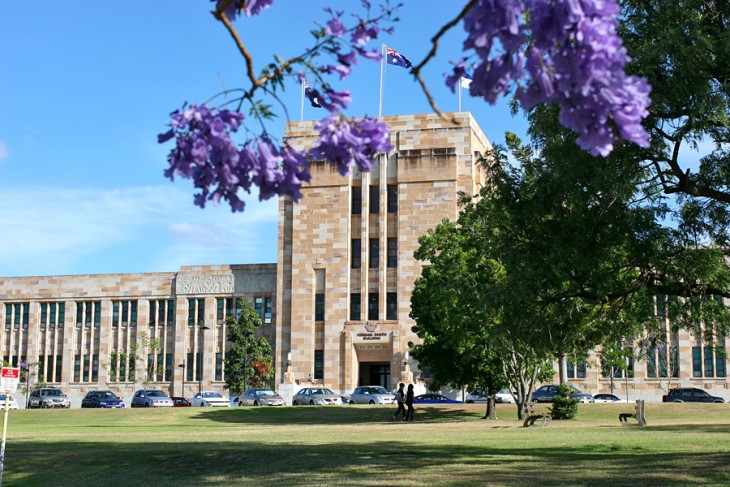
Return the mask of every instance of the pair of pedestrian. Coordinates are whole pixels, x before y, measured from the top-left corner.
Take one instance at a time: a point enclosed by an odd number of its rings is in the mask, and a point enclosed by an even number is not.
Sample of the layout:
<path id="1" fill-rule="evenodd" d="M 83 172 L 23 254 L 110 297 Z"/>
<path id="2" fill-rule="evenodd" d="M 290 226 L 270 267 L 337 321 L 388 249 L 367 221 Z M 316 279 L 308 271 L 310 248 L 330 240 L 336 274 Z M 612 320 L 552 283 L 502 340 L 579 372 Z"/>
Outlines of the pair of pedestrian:
<path id="1" fill-rule="evenodd" d="M 414 393 L 413 385 L 409 383 L 407 392 L 404 391 L 404 384 L 400 382 L 397 392 L 395 393 L 395 397 L 398 407 L 396 412 L 393 417 L 393 421 L 399 418 L 397 417 L 402 414 L 403 421 L 414 420 L 414 409 L 413 405 Z M 407 406 L 407 411 L 405 406 Z"/>

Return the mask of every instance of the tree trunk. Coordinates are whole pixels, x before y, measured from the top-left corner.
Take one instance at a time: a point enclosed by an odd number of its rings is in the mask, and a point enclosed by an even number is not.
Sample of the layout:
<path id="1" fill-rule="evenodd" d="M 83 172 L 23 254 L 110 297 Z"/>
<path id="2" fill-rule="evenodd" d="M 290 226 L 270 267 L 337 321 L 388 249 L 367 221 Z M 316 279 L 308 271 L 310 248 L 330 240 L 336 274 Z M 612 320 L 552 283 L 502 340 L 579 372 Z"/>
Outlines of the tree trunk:
<path id="1" fill-rule="evenodd" d="M 558 353 L 559 377 L 559 381 L 560 385 L 567 384 L 568 380 L 567 373 L 567 360 L 565 355 L 562 351 Z"/>
<path id="2" fill-rule="evenodd" d="M 488 419 L 493 420 L 497 419 L 496 415 L 496 411 L 495 400 L 494 395 L 491 394 L 488 396 L 487 407 L 485 415 L 482 419 Z"/>

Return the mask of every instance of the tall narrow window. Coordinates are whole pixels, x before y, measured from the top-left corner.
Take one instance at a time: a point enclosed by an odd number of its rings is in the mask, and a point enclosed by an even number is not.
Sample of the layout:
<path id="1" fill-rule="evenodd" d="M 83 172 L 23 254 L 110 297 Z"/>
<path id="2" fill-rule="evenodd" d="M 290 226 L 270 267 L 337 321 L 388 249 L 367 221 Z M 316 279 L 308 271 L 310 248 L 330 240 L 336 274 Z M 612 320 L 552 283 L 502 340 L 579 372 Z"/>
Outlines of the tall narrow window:
<path id="1" fill-rule="evenodd" d="M 255 297 L 254 302 L 254 307 L 256 312 L 263 321 L 263 297 Z"/>
<path id="2" fill-rule="evenodd" d="M 352 253 L 351 258 L 351 269 L 361 269 L 361 239 L 352 239 L 351 252 Z"/>
<path id="3" fill-rule="evenodd" d="M 397 293 L 392 292 L 388 292 L 386 296 L 386 320 L 397 320 Z"/>
<path id="4" fill-rule="evenodd" d="M 362 213 L 362 187 L 352 187 L 352 214 L 357 215 Z"/>
<path id="5" fill-rule="evenodd" d="M 153 300 L 149 300 L 149 308 L 148 325 L 154 328 L 157 315 L 157 309 L 156 311 L 157 302 Z"/>
<path id="6" fill-rule="evenodd" d="M 314 350 L 314 379 L 320 380 L 324 379 L 324 350 Z"/>
<path id="7" fill-rule="evenodd" d="M 702 354 L 701 352 L 702 348 L 698 346 L 694 346 L 696 347 L 692 347 L 692 367 L 693 377 L 699 378 L 702 377 Z"/>
<path id="8" fill-rule="evenodd" d="M 398 209 L 398 187 L 395 185 L 387 185 L 387 209 L 388 213 L 397 213 Z"/>
<path id="9" fill-rule="evenodd" d="M 379 268 L 379 238 L 370 238 L 369 243 L 369 268 Z"/>
<path id="10" fill-rule="evenodd" d="M 263 323 L 268 324 L 272 323 L 272 298 L 270 297 L 265 297 L 264 300 L 264 318 Z"/>
<path id="11" fill-rule="evenodd" d="M 325 293 L 316 293 L 315 296 L 315 321 L 324 321 L 325 317 Z"/>
<path id="12" fill-rule="evenodd" d="M 388 248 L 387 253 L 387 268 L 396 268 L 397 266 L 398 249 L 397 246 L 397 238 L 389 237 L 387 240 L 387 244 Z"/>
<path id="13" fill-rule="evenodd" d="M 350 321 L 361 321 L 361 293 L 351 293 L 350 298 Z"/>
<path id="14" fill-rule="evenodd" d="M 167 304 L 167 324 L 169 325 L 173 325 L 175 321 L 175 300 L 171 299 L 170 300 L 166 300 Z"/>
<path id="15" fill-rule="evenodd" d="M 370 186 L 369 191 L 369 213 L 374 214 L 378 214 L 380 207 L 380 192 L 378 186 Z"/>
<path id="16" fill-rule="evenodd" d="M 379 320 L 379 297 L 378 293 L 368 293 L 368 320 Z"/>
<path id="17" fill-rule="evenodd" d="M 223 381 L 223 356 L 222 352 L 217 352 L 215 356 L 215 381 Z"/>
<path id="18" fill-rule="evenodd" d="M 204 324 L 205 309 L 204 308 L 205 301 L 202 297 L 197 299 L 188 299 L 188 303 L 189 307 L 188 312 L 188 326 L 200 325 Z"/>

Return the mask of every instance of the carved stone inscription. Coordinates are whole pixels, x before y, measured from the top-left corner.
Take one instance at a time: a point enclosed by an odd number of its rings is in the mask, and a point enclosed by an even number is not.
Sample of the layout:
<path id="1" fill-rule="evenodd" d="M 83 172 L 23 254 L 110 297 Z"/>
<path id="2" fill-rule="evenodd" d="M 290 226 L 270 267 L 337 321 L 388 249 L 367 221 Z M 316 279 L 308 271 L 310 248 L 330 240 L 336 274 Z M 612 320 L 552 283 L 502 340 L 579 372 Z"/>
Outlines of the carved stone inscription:
<path id="1" fill-rule="evenodd" d="M 233 293 L 234 289 L 234 281 L 232 275 L 178 275 L 176 278 L 176 294 L 212 294 Z"/>

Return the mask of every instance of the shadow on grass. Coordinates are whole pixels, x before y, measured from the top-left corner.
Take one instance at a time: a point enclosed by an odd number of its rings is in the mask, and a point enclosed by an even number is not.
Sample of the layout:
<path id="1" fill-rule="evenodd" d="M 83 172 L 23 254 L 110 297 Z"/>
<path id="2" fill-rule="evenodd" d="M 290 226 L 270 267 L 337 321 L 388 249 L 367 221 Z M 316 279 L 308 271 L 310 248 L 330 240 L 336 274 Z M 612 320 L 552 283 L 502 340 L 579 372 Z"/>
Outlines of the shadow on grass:
<path id="1" fill-rule="evenodd" d="M 730 479 L 727 453 L 687 452 L 662 453 L 608 446 L 596 449 L 560 446 L 524 448 L 501 448 L 497 445 L 413 444 L 386 439 L 354 438 L 349 442 L 309 444 L 304 436 L 297 443 L 273 444 L 251 441 L 176 443 L 154 441 L 123 443 L 74 442 L 71 449 L 67 442 L 21 443 L 12 445 L 6 458 L 5 486 L 86 486 L 111 485 L 120 487 L 146 484 L 158 487 L 180 485 L 417 485 L 607 485 L 624 486 L 726 484 Z"/>
<path id="2" fill-rule="evenodd" d="M 325 425 L 342 424 L 355 424 L 391 421 L 396 408 L 379 406 L 298 406 L 281 408 L 271 407 L 248 407 L 226 408 L 212 410 L 206 409 L 192 415 L 190 419 L 199 419 L 207 421 L 216 421 L 240 424 L 321 424 Z M 457 408 L 422 406 L 416 409 L 415 420 L 421 422 L 442 423 L 472 421 L 480 420 L 484 414 L 469 410 Z"/>

